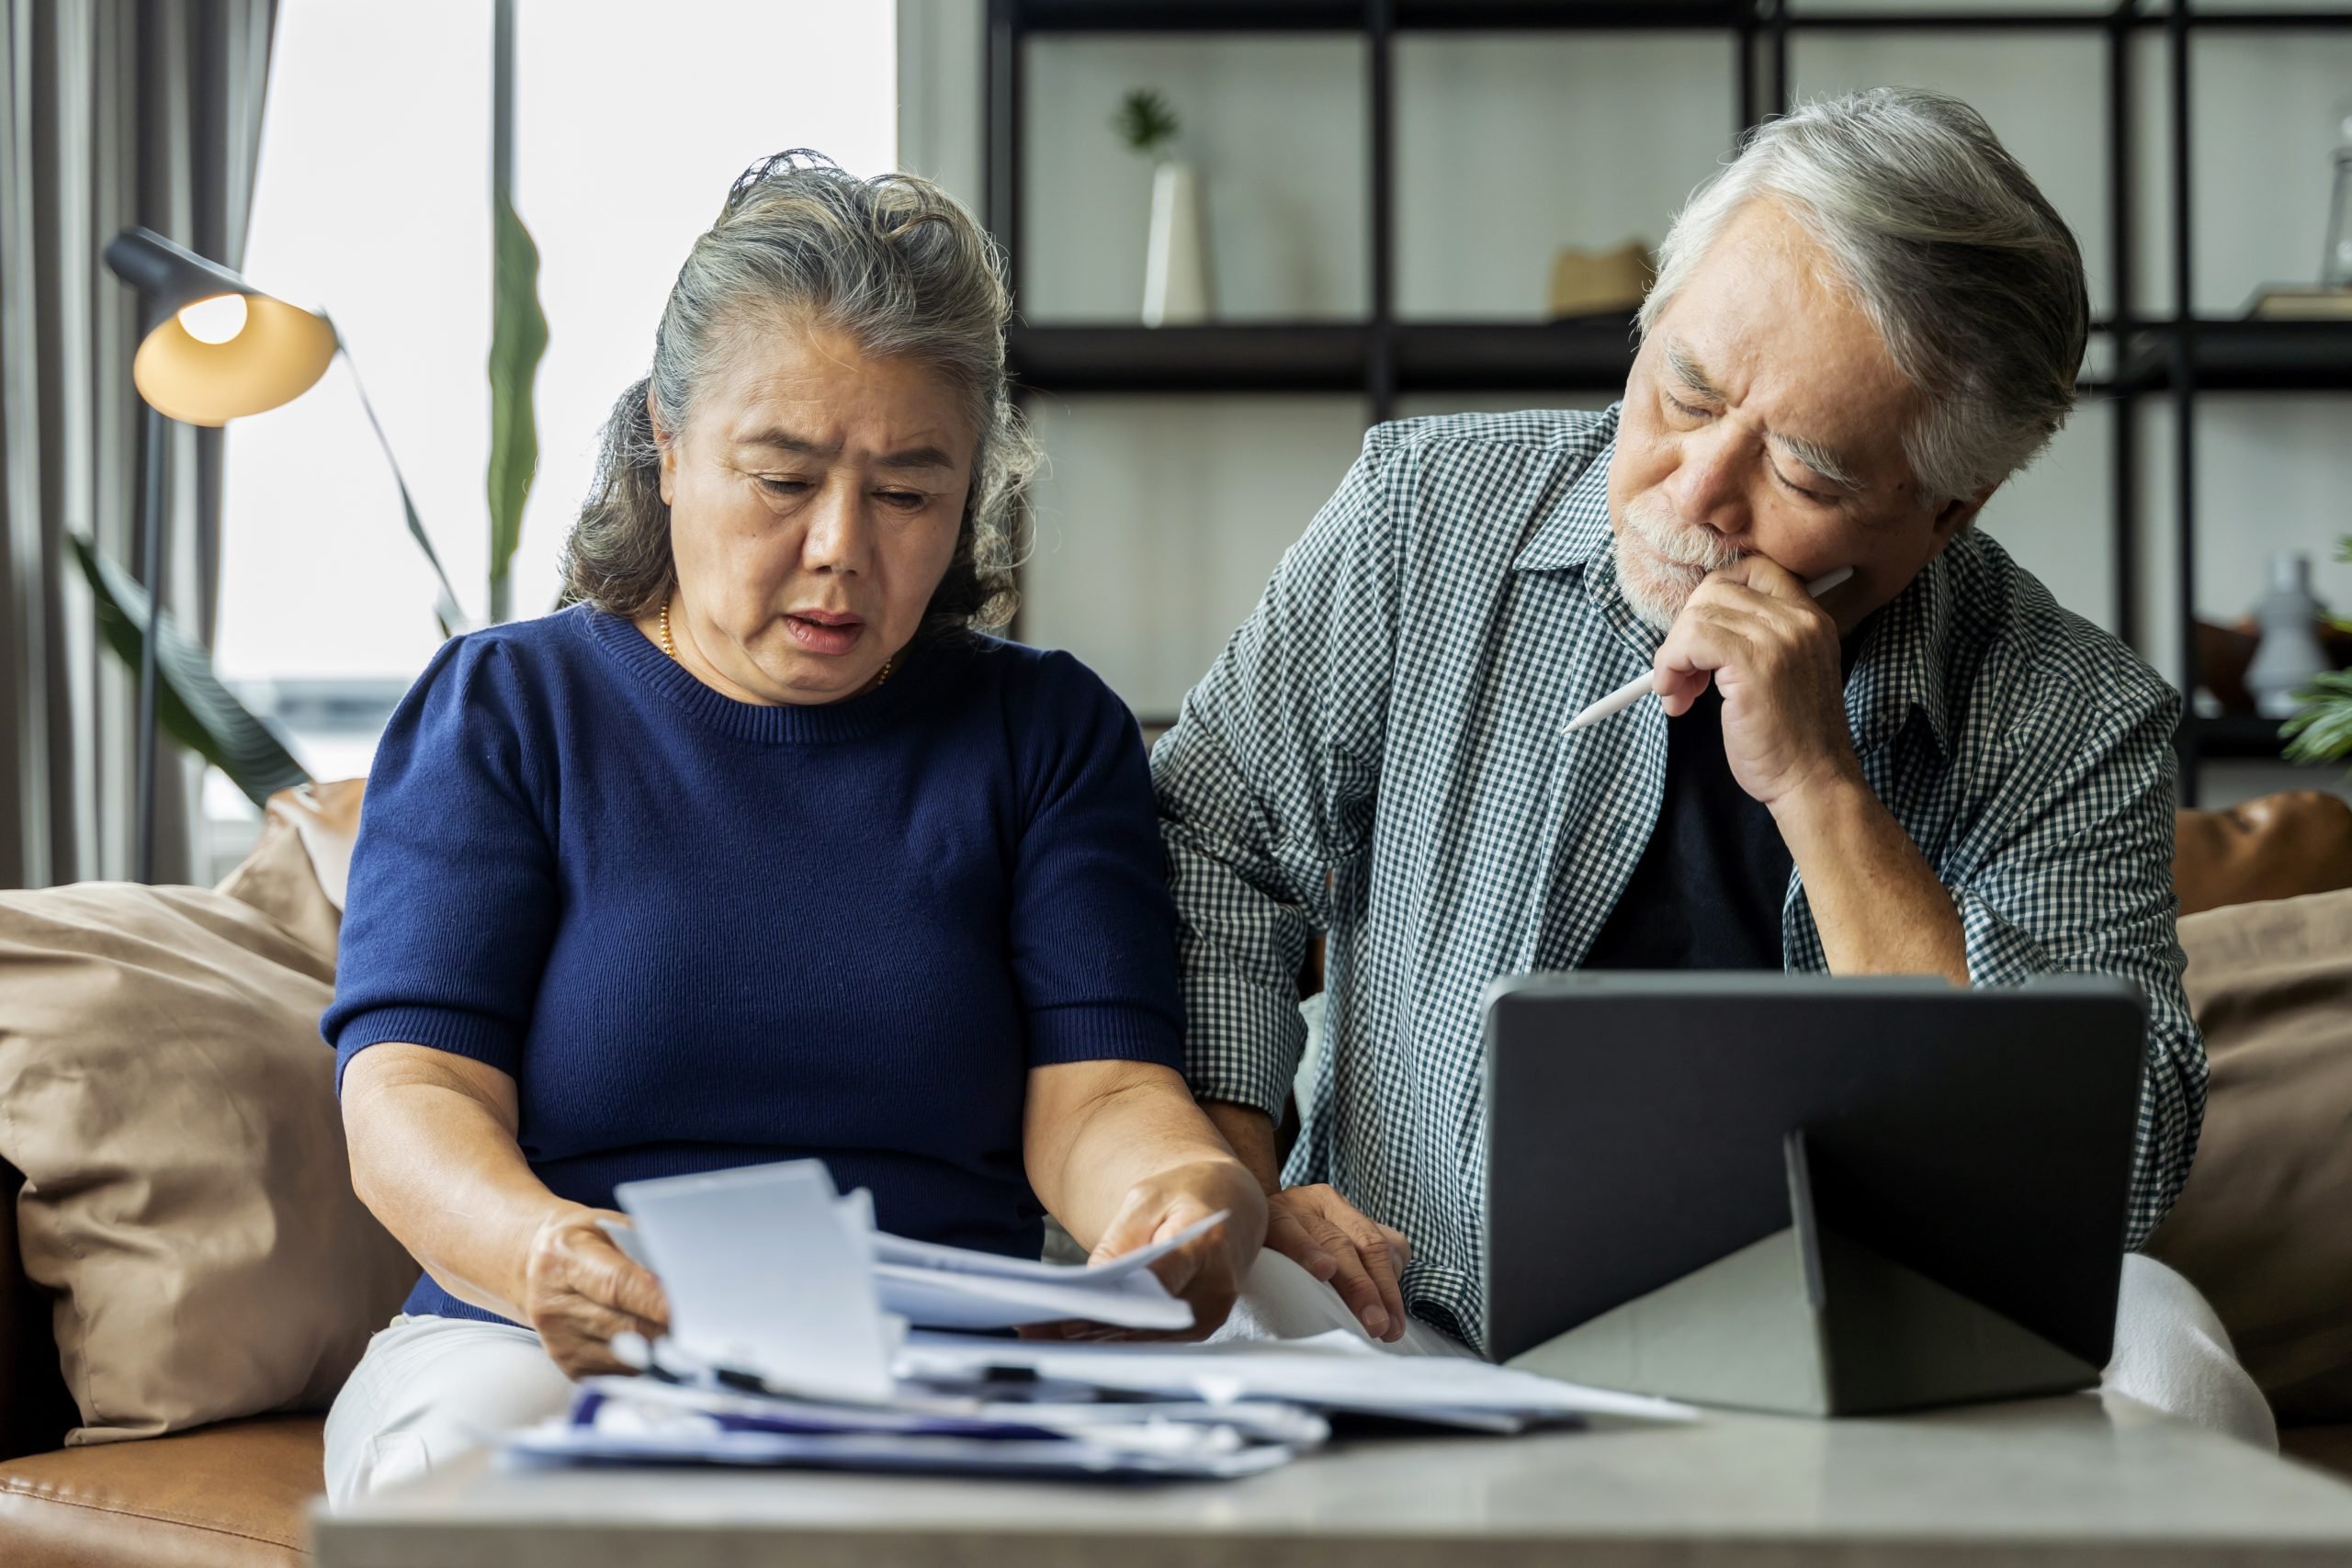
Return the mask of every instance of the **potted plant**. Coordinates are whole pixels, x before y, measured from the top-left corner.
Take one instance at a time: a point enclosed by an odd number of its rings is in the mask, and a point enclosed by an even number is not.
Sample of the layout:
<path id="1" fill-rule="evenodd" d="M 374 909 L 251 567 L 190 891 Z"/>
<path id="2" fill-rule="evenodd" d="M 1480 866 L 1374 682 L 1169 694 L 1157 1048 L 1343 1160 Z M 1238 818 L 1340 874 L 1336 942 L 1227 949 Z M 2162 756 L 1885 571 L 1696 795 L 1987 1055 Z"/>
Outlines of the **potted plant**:
<path id="1" fill-rule="evenodd" d="M 1194 323 L 1208 320 L 1212 308 L 1199 172 L 1193 164 L 1169 155 L 1182 123 L 1159 91 L 1142 87 L 1126 94 L 1114 120 L 1114 128 L 1132 152 L 1153 162 L 1153 194 L 1142 315 L 1146 326 Z"/>
<path id="2" fill-rule="evenodd" d="M 2302 762 L 2334 762 L 2352 757 L 2352 669 L 2323 672 L 2297 694 L 2300 707 L 2280 731 L 2288 742 L 2285 754 L 2289 761 Z M 2340 542 L 2336 559 L 2352 562 L 2352 535 Z M 2352 633 L 2352 621 L 2338 619 L 2335 623 L 2338 629 Z"/>

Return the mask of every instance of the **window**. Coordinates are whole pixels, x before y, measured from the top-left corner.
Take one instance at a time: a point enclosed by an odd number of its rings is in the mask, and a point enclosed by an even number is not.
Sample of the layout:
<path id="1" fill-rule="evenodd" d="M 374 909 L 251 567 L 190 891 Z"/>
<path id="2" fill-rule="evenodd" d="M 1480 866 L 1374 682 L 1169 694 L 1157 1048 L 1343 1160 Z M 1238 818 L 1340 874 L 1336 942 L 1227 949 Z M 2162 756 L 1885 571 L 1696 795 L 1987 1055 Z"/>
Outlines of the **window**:
<path id="1" fill-rule="evenodd" d="M 654 326 L 676 269 L 739 172 L 765 153 L 805 145 L 861 174 L 895 166 L 895 6 L 886 0 L 691 0 L 654 9 L 626 0 L 520 0 L 516 23 L 516 203 L 541 252 L 540 294 L 551 337 L 536 385 L 539 464 L 514 568 L 514 613 L 536 615 L 553 604 L 561 539 L 592 476 L 596 437 L 613 400 L 649 367 Z M 487 0 L 412 0 L 397 8 L 288 0 L 281 7 L 244 271 L 263 288 L 326 311 L 336 321 L 468 615 L 486 612 L 492 15 Z M 229 427 L 217 665 L 322 778 L 364 772 L 385 713 L 438 646 L 431 572 L 403 527 L 396 490 L 358 402 L 350 364 L 340 358 L 318 388 L 285 408 Z M 206 799 L 212 816 L 250 816 L 234 789 L 216 777 Z"/>

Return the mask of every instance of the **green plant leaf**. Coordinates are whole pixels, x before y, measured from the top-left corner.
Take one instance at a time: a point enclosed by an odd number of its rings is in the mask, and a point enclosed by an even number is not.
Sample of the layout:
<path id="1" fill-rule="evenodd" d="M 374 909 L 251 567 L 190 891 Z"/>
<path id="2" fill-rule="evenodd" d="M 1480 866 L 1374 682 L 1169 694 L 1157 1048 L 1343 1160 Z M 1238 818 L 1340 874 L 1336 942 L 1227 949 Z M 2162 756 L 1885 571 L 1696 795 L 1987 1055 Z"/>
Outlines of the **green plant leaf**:
<path id="1" fill-rule="evenodd" d="M 163 731 L 220 769 L 258 807 L 277 790 L 310 782 L 307 772 L 253 714 L 221 685 L 203 648 L 182 633 L 167 612 L 157 623 L 157 717 Z M 150 599 L 144 589 L 80 535 L 68 536 L 94 597 L 99 626 L 109 646 L 134 671 L 139 669 L 150 619 Z"/>
<path id="2" fill-rule="evenodd" d="M 2352 757 L 2352 670 L 2324 673 L 2296 694 L 2299 709 L 2281 728 L 2281 737 L 2288 742 L 2284 754 L 2288 760 L 2300 762 L 2328 762 Z"/>
<path id="3" fill-rule="evenodd" d="M 1148 156 L 1174 139 L 1181 130 L 1181 122 L 1161 94 L 1154 89 L 1137 88 L 1125 95 L 1113 121 L 1115 130 L 1134 152 Z"/>
<path id="4" fill-rule="evenodd" d="M 502 622 L 510 615 L 510 565 L 519 545 L 523 511 L 534 479 L 537 454 L 534 406 L 534 378 L 548 341 L 548 326 L 535 288 L 540 262 L 536 245 L 510 201 L 500 200 L 494 209 L 493 300 L 492 337 L 488 364 L 491 394 L 492 436 L 487 478 L 491 528 L 490 569 L 490 619 Z"/>

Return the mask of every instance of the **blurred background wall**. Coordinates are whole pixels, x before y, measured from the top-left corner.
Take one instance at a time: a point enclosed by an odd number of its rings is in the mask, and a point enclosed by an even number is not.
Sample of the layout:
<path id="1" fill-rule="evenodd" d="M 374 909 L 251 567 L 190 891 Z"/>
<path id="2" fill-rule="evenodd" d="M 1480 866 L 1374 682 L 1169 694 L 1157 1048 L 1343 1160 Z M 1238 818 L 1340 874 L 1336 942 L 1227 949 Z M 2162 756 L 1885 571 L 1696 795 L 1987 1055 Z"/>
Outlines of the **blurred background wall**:
<path id="1" fill-rule="evenodd" d="M 813 145 L 861 173 L 899 164 L 933 175 L 1000 226 L 1019 273 L 1018 367 L 1052 467 L 1038 493 L 1020 637 L 1073 650 L 1107 676 L 1148 727 L 1167 722 L 1354 455 L 1374 416 L 1608 403 L 1626 350 L 1623 328 L 1545 324 L 1555 256 L 1657 242 L 1677 207 L 1770 103 L 1895 82 L 1951 90 L 1980 107 L 2077 230 L 2098 318 L 2082 409 L 2048 455 L 1997 496 L 1984 523 L 2074 610 L 2128 637 L 2167 678 L 2184 679 L 2188 615 L 2228 624 L 2254 605 L 2273 552 L 2308 553 L 2321 598 L 2352 610 L 2352 568 L 2333 558 L 2352 521 L 2352 323 L 2259 333 L 2254 349 L 2292 363 L 2211 375 L 2192 403 L 2194 548 L 2179 548 L 2177 411 L 2168 385 L 2175 300 L 2173 40 L 2161 0 L 2115 20 L 2104 0 L 1793 0 L 1782 30 L 1770 6 L 1676 0 L 1596 7 L 1645 27 L 1501 27 L 1576 10 L 1574 0 L 684 0 L 655 9 L 617 0 L 519 0 L 517 204 L 539 243 L 551 344 L 538 380 L 540 467 L 514 570 L 518 612 L 552 602 L 560 542 L 586 484 L 604 410 L 649 359 L 651 328 L 675 266 L 743 164 L 780 147 Z M 488 7 L 479 0 L 417 0 L 395 9 L 283 0 L 245 269 L 261 284 L 334 314 L 461 588 L 481 573 L 488 324 Z M 383 714 L 436 646 L 430 583 L 336 367 L 326 390 L 229 431 L 218 664 L 322 775 L 364 769 Z M 2235 0 L 2202 0 L 2188 47 L 2190 301 L 2197 317 L 2233 322 L 2264 286 L 2315 281 L 2352 101 L 2352 5 L 2326 4 L 2296 28 L 2225 26 Z M 1140 325 L 1155 171 L 1113 128 L 1125 97 L 1153 90 L 1182 123 L 1162 154 L 1196 170 L 1214 302 L 1208 330 Z M 2339 775 L 2280 763 L 2267 728 L 2209 715 L 2189 776 L 2208 804 Z M 1408 362 L 1385 391 L 1370 390 L 1364 323 L 1380 316 L 1375 156 L 1386 139 L 1386 321 Z M 233 853 L 251 821 L 232 790 L 213 792 L 221 854 Z M 1274 346 L 1189 350 L 1192 338 L 1252 333 Z M 1236 24 L 1156 29 L 1101 25 L 1158 17 Z M 1366 24 L 1375 11 L 1402 24 L 1384 45 Z"/>

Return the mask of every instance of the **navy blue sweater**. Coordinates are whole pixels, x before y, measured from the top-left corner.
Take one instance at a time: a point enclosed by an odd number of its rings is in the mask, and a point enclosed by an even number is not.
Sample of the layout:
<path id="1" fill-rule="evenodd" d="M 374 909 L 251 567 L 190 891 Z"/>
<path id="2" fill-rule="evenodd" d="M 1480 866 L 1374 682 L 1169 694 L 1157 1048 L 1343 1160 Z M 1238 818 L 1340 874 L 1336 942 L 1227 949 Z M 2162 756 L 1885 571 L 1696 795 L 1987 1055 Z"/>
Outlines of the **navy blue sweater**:
<path id="1" fill-rule="evenodd" d="M 1042 1230 L 1022 1161 L 1020 1123 L 1029 1067 L 1102 1057 L 1182 1064 L 1175 937 L 1144 752 L 1133 718 L 1099 679 L 1070 657 L 987 639 L 918 645 L 880 689 L 829 705 L 740 704 L 703 685 L 627 622 L 581 606 L 544 619 L 480 631 L 445 646 L 392 716 L 372 767 L 353 863 L 334 1001 L 322 1024 L 343 1068 L 356 1053 L 387 1040 L 429 1046 L 493 1066 L 517 1080 L 521 1147 L 537 1175 L 562 1198 L 609 1207 L 616 1182 L 808 1156 L 827 1160 L 841 1189 L 870 1188 L 882 1227 L 907 1235 L 1034 1258 Z M 424 1278 L 406 1311 L 486 1318 Z"/>

